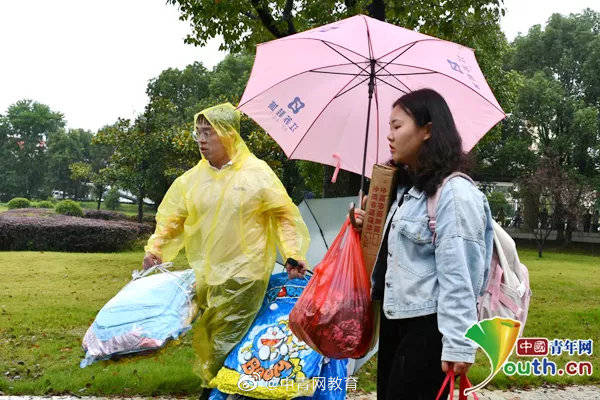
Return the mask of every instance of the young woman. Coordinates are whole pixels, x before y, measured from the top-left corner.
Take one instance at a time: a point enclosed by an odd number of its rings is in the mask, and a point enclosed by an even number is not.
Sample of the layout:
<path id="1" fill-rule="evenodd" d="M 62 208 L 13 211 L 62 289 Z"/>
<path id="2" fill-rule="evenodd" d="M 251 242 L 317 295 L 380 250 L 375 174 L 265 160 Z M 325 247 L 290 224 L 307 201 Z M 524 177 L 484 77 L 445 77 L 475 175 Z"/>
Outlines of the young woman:
<path id="1" fill-rule="evenodd" d="M 392 164 L 398 167 L 398 184 L 395 198 L 387 217 L 384 236 L 372 276 L 372 298 L 381 301 L 377 393 L 378 400 L 434 400 L 448 370 L 453 370 L 457 374 L 465 374 L 475 359 L 476 345 L 464 337 L 466 330 L 477 321 L 476 301 L 487 279 L 492 255 L 493 237 L 492 219 L 486 196 L 471 183 L 462 177 L 452 177 L 444 187 L 439 200 L 436 217 L 437 221 L 435 245 L 428 225 L 427 198 L 434 195 L 445 177 L 464 168 L 465 160 L 460 137 L 447 104 L 441 95 L 428 88 L 406 94 L 393 104 L 390 122 L 389 144 L 392 155 Z M 365 211 L 356 210 L 357 223 L 361 226 Z"/>

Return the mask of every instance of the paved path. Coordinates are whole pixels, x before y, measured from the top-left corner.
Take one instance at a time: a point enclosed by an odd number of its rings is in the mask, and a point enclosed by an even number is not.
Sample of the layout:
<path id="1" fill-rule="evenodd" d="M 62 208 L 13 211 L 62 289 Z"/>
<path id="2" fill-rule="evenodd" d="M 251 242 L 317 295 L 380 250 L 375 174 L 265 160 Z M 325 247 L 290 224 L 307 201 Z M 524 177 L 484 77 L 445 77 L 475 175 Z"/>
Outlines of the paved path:
<path id="1" fill-rule="evenodd" d="M 480 400 L 600 400 L 600 386 L 571 386 L 563 388 L 551 387 L 543 387 L 530 390 L 514 390 L 510 391 L 492 390 L 483 390 L 477 393 Z M 348 400 L 376 400 L 375 392 L 363 395 L 348 396 Z M 453 399 L 458 399 L 458 391 L 456 391 Z M 471 395 L 468 399 L 472 399 Z"/>
<path id="2" fill-rule="evenodd" d="M 492 391 L 488 390 L 483 390 L 478 393 L 479 399 L 484 400 L 600 400 L 600 386 L 570 386 L 565 388 L 551 387 L 543 387 L 530 390 L 522 390 L 504 391 L 496 390 Z M 92 397 L 60 396 L 45 397 L 37 396 L 0 396 L 0 400 L 115 400 L 115 398 Z M 362 394 L 349 393 L 348 400 L 376 400 L 376 393 Z M 149 400 L 149 398 L 137 397 L 123 397 L 118 400 L 132 399 L 130 400 Z M 175 400 L 175 398 L 162 397 L 153 399 L 168 400 Z M 458 399 L 457 392 L 454 399 Z"/>

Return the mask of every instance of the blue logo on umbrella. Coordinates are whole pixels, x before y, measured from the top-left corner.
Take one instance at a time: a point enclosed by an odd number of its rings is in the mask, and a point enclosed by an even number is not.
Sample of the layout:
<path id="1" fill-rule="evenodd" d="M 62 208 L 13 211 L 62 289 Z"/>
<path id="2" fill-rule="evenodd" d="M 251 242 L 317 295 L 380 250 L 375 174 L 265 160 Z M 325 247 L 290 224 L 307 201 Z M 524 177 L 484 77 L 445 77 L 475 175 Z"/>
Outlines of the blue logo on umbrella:
<path id="1" fill-rule="evenodd" d="M 299 97 L 295 97 L 293 101 L 292 102 L 288 104 L 288 108 L 295 114 L 297 114 L 301 109 L 305 107 L 305 103 L 302 102 Z"/>

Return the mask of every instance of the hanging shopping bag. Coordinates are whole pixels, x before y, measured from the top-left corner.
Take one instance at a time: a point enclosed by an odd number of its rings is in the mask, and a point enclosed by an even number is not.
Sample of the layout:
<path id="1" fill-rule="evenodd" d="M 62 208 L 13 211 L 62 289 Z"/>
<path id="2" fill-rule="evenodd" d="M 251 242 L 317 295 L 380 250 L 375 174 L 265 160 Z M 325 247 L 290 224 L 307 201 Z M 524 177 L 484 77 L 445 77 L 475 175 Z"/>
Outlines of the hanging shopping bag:
<path id="1" fill-rule="evenodd" d="M 453 371 L 449 371 L 437 395 L 436 400 L 440 400 L 445 387 L 449 384 L 449 400 L 453 400 L 454 393 L 455 379 L 455 375 Z M 465 389 L 472 387 L 472 385 L 467 376 L 463 374 L 459 376 L 460 380 L 459 385 L 459 400 L 466 400 L 468 396 L 464 394 Z M 474 399 L 478 400 L 478 396 L 473 392 L 472 394 Z"/>
<path id="2" fill-rule="evenodd" d="M 313 276 L 289 316 L 290 327 L 295 335 L 314 349 L 325 356 L 338 359 L 347 358 L 360 358 L 368 351 L 373 333 L 373 314 L 370 297 L 370 281 L 365 268 L 359 234 L 352 227 L 347 219 L 336 238 L 321 262 L 315 267 Z"/>
<path id="3" fill-rule="evenodd" d="M 168 271 L 174 263 L 163 263 L 142 272 L 134 271 L 131 281 L 116 294 L 99 312 L 84 336 L 82 346 L 86 354 L 79 367 L 83 368 L 97 361 L 117 356 L 155 350 L 165 345 L 168 340 L 176 339 L 188 331 L 197 312 L 197 305 L 195 301 L 195 276 L 192 269 L 180 271 Z"/>

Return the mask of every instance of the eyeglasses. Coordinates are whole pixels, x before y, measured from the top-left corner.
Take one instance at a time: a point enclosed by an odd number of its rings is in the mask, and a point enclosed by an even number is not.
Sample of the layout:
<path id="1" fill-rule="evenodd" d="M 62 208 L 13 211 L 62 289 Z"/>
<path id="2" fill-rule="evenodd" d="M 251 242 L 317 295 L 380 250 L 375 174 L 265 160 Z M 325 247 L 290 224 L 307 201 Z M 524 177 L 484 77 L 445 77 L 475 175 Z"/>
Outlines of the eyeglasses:
<path id="1" fill-rule="evenodd" d="M 192 131 L 192 136 L 195 141 L 199 141 L 203 135 L 206 139 L 207 139 L 215 134 L 211 128 L 207 128 L 199 131 L 198 129 Z"/>

